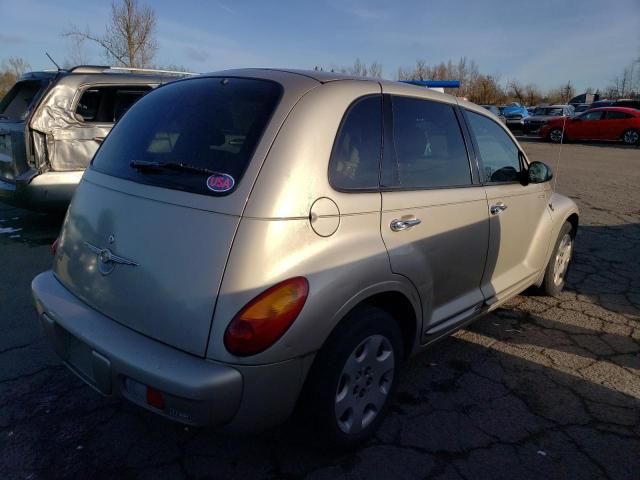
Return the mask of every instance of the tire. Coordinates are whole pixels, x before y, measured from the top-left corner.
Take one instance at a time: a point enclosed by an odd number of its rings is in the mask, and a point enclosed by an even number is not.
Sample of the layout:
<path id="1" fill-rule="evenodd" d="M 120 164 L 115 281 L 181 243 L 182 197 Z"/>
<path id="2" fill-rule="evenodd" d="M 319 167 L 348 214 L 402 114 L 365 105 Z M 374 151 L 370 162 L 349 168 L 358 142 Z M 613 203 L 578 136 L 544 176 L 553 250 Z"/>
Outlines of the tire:
<path id="1" fill-rule="evenodd" d="M 559 143 L 562 141 L 563 133 L 562 129 L 558 128 L 554 128 L 549 131 L 548 136 L 549 141 L 553 143 Z"/>
<path id="2" fill-rule="evenodd" d="M 638 130 L 632 129 L 628 129 L 623 133 L 621 138 L 623 142 L 627 145 L 635 145 L 639 143 L 640 143 L 640 133 Z"/>
<path id="3" fill-rule="evenodd" d="M 553 252 L 547 265 L 543 281 L 541 287 L 543 293 L 550 296 L 558 296 L 564 288 L 572 257 L 575 233 L 572 226 L 569 222 L 565 222 L 557 238 Z"/>
<path id="4" fill-rule="evenodd" d="M 395 320 L 384 310 L 370 306 L 361 306 L 350 313 L 329 337 L 317 355 L 308 377 L 299 404 L 299 426 L 305 430 L 307 439 L 323 447 L 342 449 L 351 449 L 360 445 L 373 435 L 383 420 L 396 387 L 403 356 L 402 334 Z"/>

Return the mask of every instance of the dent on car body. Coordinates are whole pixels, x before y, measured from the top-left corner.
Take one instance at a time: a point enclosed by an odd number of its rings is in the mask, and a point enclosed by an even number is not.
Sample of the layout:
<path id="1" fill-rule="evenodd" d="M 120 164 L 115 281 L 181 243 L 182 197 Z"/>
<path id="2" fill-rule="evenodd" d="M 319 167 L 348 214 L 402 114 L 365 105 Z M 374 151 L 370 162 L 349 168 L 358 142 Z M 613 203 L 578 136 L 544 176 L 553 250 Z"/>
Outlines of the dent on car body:
<path id="1" fill-rule="evenodd" d="M 81 170 L 85 168 L 95 153 L 99 145 L 99 139 L 103 138 L 110 129 L 110 126 L 82 122 L 75 115 L 73 109 L 73 100 L 76 89 L 65 85 L 57 85 L 48 95 L 34 114 L 30 124 L 31 129 L 46 136 L 46 145 L 41 142 L 35 142 L 37 158 L 44 158 L 42 148 L 46 147 L 48 167 L 57 171 Z"/>

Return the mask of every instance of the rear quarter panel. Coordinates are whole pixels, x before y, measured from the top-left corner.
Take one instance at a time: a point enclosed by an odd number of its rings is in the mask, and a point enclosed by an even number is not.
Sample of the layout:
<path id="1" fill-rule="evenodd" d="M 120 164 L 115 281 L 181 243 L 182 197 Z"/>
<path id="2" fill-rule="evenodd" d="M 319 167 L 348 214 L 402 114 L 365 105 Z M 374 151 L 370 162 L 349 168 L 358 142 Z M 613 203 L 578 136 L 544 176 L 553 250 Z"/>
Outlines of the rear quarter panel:
<path id="1" fill-rule="evenodd" d="M 263 219 L 242 219 L 231 253 L 216 306 L 207 353 L 208 358 L 238 364 L 261 364 L 278 362 L 318 350 L 338 322 L 359 302 L 372 295 L 387 291 L 400 291 L 410 298 L 419 319 L 420 303 L 417 293 L 405 278 L 391 273 L 387 254 L 379 234 L 379 212 L 341 216 L 339 228 L 331 237 L 321 237 L 314 232 L 308 219 L 273 220 Z M 229 323 L 239 310 L 262 291 L 278 282 L 296 276 L 306 277 L 309 282 L 309 295 L 301 313 L 281 339 L 262 353 L 248 357 L 236 357 L 228 353 L 223 343 L 224 333 Z"/>

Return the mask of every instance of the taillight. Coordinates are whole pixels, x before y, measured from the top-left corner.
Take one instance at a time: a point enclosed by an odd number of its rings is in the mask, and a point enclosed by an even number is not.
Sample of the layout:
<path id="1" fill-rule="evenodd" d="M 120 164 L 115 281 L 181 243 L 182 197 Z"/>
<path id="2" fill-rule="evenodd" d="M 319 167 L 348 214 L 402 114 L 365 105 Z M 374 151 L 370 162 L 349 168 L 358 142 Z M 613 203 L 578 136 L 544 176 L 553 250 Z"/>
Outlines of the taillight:
<path id="1" fill-rule="evenodd" d="M 51 245 L 50 247 L 52 255 L 54 256 L 56 255 L 59 242 L 59 237 L 57 237 Z"/>
<path id="2" fill-rule="evenodd" d="M 146 403 L 160 410 L 164 410 L 164 399 L 162 393 L 151 386 L 146 386 Z"/>
<path id="3" fill-rule="evenodd" d="M 243 308 L 231 321 L 224 334 L 224 344 L 229 352 L 238 356 L 246 356 L 255 354 L 265 350 L 279 339 L 287 330 L 298 316 L 304 305 L 307 297 L 309 288 L 307 280 L 302 277 L 296 277 L 284 281 L 268 289 L 256 297 Z"/>

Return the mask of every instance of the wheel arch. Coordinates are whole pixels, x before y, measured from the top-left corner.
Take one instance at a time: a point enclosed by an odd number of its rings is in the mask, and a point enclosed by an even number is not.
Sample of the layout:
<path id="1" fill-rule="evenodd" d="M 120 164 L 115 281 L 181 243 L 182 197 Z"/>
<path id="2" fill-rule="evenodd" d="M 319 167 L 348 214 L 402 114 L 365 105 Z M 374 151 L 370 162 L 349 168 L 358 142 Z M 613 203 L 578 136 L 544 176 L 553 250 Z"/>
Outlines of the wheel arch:
<path id="1" fill-rule="evenodd" d="M 563 225 L 568 221 L 572 226 L 572 235 L 575 240 L 579 224 L 579 211 L 577 206 L 573 200 L 563 195 L 553 193 L 550 199 L 549 204 L 552 210 L 553 226 L 546 257 L 545 262 L 534 284 L 539 287 L 542 283 L 547 265 L 553 252 L 553 248 Z"/>
<path id="2" fill-rule="evenodd" d="M 416 351 L 419 344 L 420 334 L 422 327 L 422 308 L 419 295 L 414 286 L 405 281 L 393 281 L 375 285 L 364 290 L 354 297 L 336 314 L 337 320 L 333 322 L 333 327 L 325 339 L 323 345 L 331 338 L 332 334 L 348 320 L 351 314 L 359 308 L 365 305 L 379 308 L 391 316 L 397 324 L 402 334 L 404 356 L 406 358 Z"/>

